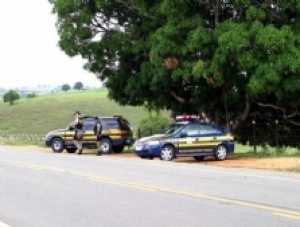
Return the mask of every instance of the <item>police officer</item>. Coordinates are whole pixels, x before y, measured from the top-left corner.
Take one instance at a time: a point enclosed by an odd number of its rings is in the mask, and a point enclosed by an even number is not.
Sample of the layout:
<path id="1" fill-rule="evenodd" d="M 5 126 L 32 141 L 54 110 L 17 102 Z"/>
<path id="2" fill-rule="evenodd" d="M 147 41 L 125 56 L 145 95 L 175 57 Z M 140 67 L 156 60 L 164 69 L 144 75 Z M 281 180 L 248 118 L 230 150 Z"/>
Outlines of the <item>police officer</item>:
<path id="1" fill-rule="evenodd" d="M 102 126 L 98 118 L 99 117 L 94 117 L 94 123 L 95 121 L 94 130 L 94 134 L 96 137 L 96 143 L 98 151 L 97 152 L 97 156 L 101 156 L 102 155 L 101 144 L 101 140 Z"/>
<path id="2" fill-rule="evenodd" d="M 74 124 L 75 130 L 73 140 L 74 138 L 74 145 L 77 147 L 78 151 L 78 155 L 81 155 L 82 153 L 82 148 L 83 130 L 83 120 L 79 111 L 76 111 L 74 114 L 75 119 Z"/>
<path id="3" fill-rule="evenodd" d="M 201 122 L 210 123 L 210 119 L 207 117 L 207 113 L 204 109 L 201 114 L 202 116 L 201 121 L 200 119 Z"/>
<path id="4" fill-rule="evenodd" d="M 170 116 L 170 119 L 172 123 L 176 121 L 176 114 L 172 112 Z"/>

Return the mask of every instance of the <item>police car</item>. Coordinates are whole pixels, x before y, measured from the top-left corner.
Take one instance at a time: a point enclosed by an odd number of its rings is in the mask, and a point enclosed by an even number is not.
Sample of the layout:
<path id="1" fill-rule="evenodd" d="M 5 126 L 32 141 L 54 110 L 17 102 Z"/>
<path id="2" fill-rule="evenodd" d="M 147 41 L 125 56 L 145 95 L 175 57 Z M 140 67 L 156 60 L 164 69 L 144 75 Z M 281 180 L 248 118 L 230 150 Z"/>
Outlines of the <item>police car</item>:
<path id="1" fill-rule="evenodd" d="M 142 138 L 136 141 L 133 146 L 133 151 L 138 157 L 153 159 L 154 157 L 158 157 L 162 160 L 166 161 L 170 161 L 178 157 L 194 157 L 194 159 L 198 161 L 202 160 L 207 156 L 214 156 L 216 160 L 220 161 L 225 160 L 228 154 L 234 152 L 234 139 L 232 135 L 227 133 L 221 128 L 213 124 L 200 122 L 197 116 L 189 115 L 185 115 L 183 116 L 178 116 L 175 122 L 166 127 L 158 134 L 151 136 Z"/>

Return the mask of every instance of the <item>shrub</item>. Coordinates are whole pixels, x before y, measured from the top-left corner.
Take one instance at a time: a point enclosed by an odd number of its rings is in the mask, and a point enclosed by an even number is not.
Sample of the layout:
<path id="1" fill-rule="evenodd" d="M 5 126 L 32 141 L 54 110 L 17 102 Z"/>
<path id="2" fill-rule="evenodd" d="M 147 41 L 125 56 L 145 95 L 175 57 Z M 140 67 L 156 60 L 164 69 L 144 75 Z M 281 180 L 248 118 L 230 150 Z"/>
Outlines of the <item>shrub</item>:
<path id="1" fill-rule="evenodd" d="M 34 98 L 38 96 L 34 93 L 33 94 L 29 94 L 28 93 L 27 98 Z"/>
<path id="2" fill-rule="evenodd" d="M 156 134 L 160 132 L 163 127 L 170 123 L 170 121 L 168 118 L 160 116 L 161 115 L 157 115 L 155 116 L 151 116 L 147 118 L 142 119 L 140 123 L 140 136 L 142 137 L 149 136 L 152 134 Z M 137 131 L 137 135 L 139 136 L 138 133 Z"/>

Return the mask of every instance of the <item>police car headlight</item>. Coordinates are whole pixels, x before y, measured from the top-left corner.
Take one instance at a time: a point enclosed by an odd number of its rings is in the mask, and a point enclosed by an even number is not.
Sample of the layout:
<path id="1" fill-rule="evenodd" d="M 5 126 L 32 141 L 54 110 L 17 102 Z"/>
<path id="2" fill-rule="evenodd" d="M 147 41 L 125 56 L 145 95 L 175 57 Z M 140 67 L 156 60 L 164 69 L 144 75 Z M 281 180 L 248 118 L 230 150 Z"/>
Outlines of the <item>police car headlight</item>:
<path id="1" fill-rule="evenodd" d="M 146 144 L 149 145 L 153 145 L 151 146 L 155 145 L 159 145 L 161 143 L 158 141 L 150 141 Z"/>

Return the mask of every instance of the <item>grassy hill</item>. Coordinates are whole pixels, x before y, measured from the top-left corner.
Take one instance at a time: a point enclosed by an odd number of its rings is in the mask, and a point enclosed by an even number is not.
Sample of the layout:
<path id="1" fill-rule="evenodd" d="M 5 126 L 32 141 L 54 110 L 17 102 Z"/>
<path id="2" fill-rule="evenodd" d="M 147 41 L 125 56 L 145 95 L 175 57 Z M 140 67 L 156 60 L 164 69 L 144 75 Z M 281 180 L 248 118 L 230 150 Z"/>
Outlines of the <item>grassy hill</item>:
<path id="1" fill-rule="evenodd" d="M 31 99 L 21 99 L 11 106 L 6 103 L 0 102 L 0 134 L 44 134 L 51 130 L 59 128 L 66 128 L 73 120 L 73 114 L 75 110 L 79 110 L 84 114 L 103 116 L 121 115 L 130 121 L 135 131 L 137 129 L 141 119 L 148 116 L 149 113 L 142 107 L 126 107 L 120 106 L 107 98 L 107 92 L 102 90 L 91 91 L 57 94 L 46 95 Z M 162 112 L 163 115 L 167 115 L 167 112 Z"/>

